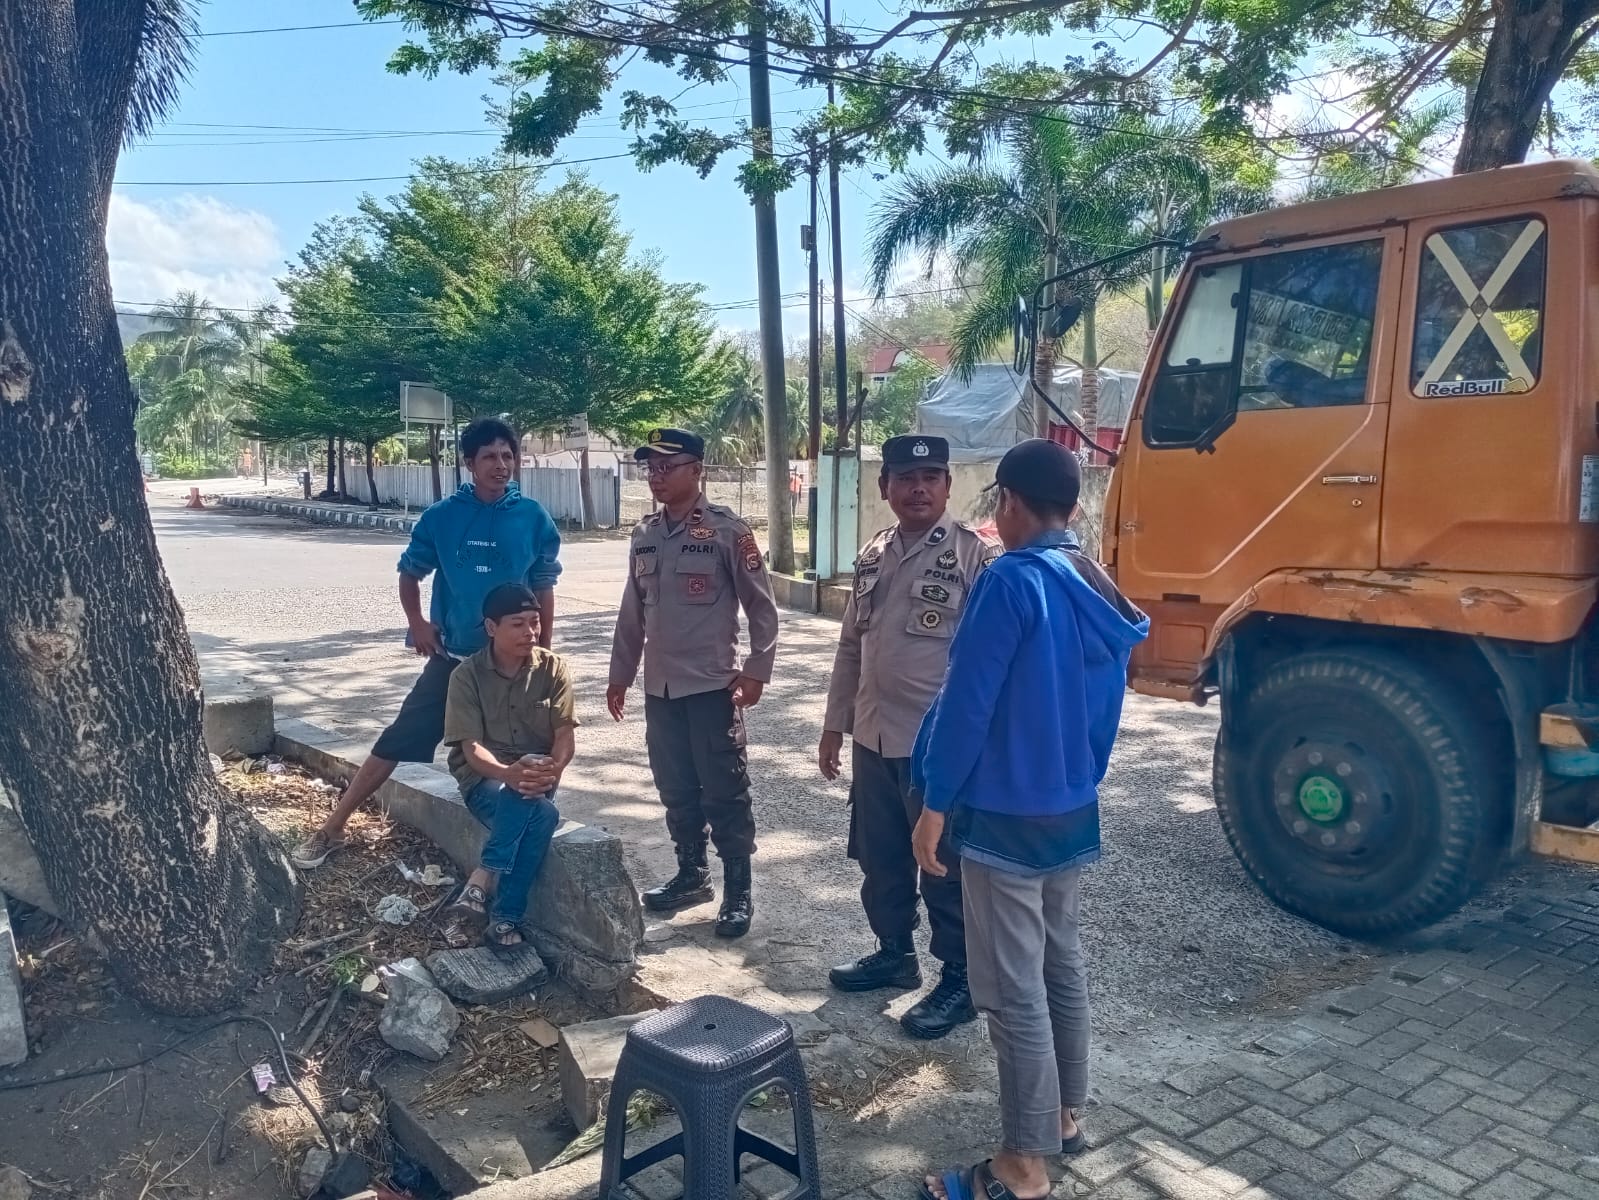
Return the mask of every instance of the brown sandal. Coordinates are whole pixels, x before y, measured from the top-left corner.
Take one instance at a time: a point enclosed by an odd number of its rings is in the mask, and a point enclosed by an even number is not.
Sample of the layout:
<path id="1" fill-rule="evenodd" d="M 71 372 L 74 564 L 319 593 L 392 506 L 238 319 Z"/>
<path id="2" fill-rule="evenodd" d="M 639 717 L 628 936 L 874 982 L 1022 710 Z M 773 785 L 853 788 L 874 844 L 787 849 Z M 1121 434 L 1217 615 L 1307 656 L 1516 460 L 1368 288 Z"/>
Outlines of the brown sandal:
<path id="1" fill-rule="evenodd" d="M 456 899 L 443 910 L 445 921 L 443 935 L 447 945 L 453 949 L 465 949 L 477 942 L 487 922 L 487 897 L 483 889 L 475 885 L 466 885 Z"/>

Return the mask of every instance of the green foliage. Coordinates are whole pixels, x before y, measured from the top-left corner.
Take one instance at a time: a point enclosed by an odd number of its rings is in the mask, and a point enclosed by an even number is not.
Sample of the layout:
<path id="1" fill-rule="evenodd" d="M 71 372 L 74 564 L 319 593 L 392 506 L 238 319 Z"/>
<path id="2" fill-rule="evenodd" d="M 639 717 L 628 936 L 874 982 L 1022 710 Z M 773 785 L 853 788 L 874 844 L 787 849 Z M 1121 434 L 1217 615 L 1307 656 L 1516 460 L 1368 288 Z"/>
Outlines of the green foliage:
<path id="1" fill-rule="evenodd" d="M 193 291 L 186 291 L 155 307 L 148 316 L 153 327 L 127 348 L 127 362 L 138 403 L 133 424 L 142 446 L 158 452 L 182 452 L 195 461 L 208 454 L 227 459 L 230 469 L 238 447 L 230 425 L 239 412 L 237 387 L 250 376 L 275 313 L 270 306 L 255 307 L 246 318 L 221 310 Z"/>
<path id="2" fill-rule="evenodd" d="M 167 449 L 156 452 L 155 459 L 158 473 L 164 478 L 175 479 L 204 479 L 234 476 L 237 460 L 233 454 L 212 450 L 195 453 L 183 450 Z"/>
<path id="3" fill-rule="evenodd" d="M 507 125 L 506 150 L 548 156 L 602 105 L 634 55 L 673 70 L 688 85 L 724 80 L 747 66 L 752 13 L 765 25 L 773 73 L 810 88 L 833 82 L 838 98 L 799 123 L 774 161 L 741 169 L 740 183 L 752 196 L 792 186 L 806 162 L 811 137 L 845 162 L 880 161 L 897 171 L 940 141 L 951 156 L 967 155 L 996 128 L 1047 109 L 1092 121 L 1159 114 L 1194 117 L 1185 139 L 1191 152 L 1217 138 L 1289 143 L 1297 160 L 1351 150 L 1383 154 L 1394 128 L 1442 100 L 1467 117 L 1467 138 L 1530 123 L 1573 146 L 1591 137 L 1599 99 L 1599 53 L 1589 44 L 1599 0 L 1118 0 L 956 0 L 931 7 L 896 6 L 885 30 L 842 21 L 824 37 L 813 5 L 775 0 L 756 6 L 744 0 L 633 0 L 621 5 L 578 0 L 497 0 L 492 7 L 423 0 L 355 0 L 368 19 L 402 18 L 416 38 L 390 60 L 392 70 L 428 74 L 496 67 L 538 94 L 521 100 Z M 767 132 L 714 130 L 681 118 L 673 96 L 626 92 L 622 125 L 639 135 L 632 150 L 645 168 L 676 160 L 707 174 L 719 157 Z M 1274 102 L 1336 66 L 1343 105 L 1335 116 L 1320 110 L 1285 129 L 1265 127 Z M 1548 69 L 1529 100 L 1494 64 L 1525 57 L 1530 30 L 1548 29 Z M 994 44 L 1063 35 L 1074 50 L 1052 60 L 989 53 Z M 1545 104 L 1561 79 L 1574 103 Z"/>
<path id="4" fill-rule="evenodd" d="M 907 256 L 919 256 L 930 271 L 945 257 L 958 277 L 972 281 L 970 301 L 953 326 L 953 367 L 967 375 L 1010 331 L 1016 296 L 1031 296 L 1040 280 L 1067 270 L 1084 270 L 1066 288 L 1090 312 L 1101 295 L 1117 292 L 1148 276 L 1163 277 L 1175 260 L 1143 253 L 1095 268 L 1094 262 L 1159 237 L 1187 239 L 1225 204 L 1240 208 L 1262 200 L 1239 168 L 1243 159 L 1225 142 L 1210 161 L 1179 149 L 1178 130 L 1103 113 L 1099 122 L 1070 120 L 1046 111 L 989 128 L 969 146 L 970 164 L 908 174 L 892 186 L 872 216 L 870 285 L 882 295 L 897 265 Z"/>
<path id="5" fill-rule="evenodd" d="M 239 428 L 269 440 L 345 437 L 372 448 L 401 429 L 398 404 L 400 381 L 426 381 L 449 392 L 463 421 L 478 413 L 508 413 L 524 431 L 552 431 L 573 414 L 587 412 L 593 429 L 626 441 L 673 413 L 705 403 L 719 392 L 726 362 L 696 288 L 665 283 L 652 259 L 635 256 L 615 214 L 615 198 L 576 177 L 553 189 L 540 190 L 540 172 L 495 160 L 463 164 L 435 158 L 422 161 L 403 192 L 385 202 L 367 197 L 358 216 L 324 223 L 281 284 L 293 323 L 266 352 L 264 378 L 246 391 L 251 407 Z"/>

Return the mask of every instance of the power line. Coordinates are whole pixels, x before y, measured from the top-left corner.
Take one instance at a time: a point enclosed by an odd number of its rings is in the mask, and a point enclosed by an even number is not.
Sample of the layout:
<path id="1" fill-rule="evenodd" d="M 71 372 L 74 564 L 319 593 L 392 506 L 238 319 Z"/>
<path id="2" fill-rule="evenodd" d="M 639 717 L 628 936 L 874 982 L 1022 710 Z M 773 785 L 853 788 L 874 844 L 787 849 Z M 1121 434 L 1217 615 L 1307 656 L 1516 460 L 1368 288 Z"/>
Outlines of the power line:
<path id="1" fill-rule="evenodd" d="M 187 181 L 117 180 L 115 187 L 147 186 L 182 187 L 256 186 L 304 185 L 406 181 L 416 178 L 415 172 L 403 175 L 309 179 L 234 180 Z M 474 174 L 497 174 L 521 170 L 538 170 L 634 157 L 631 152 L 574 159 L 552 160 L 548 162 L 493 168 L 459 168 Z"/>
<path id="2" fill-rule="evenodd" d="M 263 28 L 196 32 L 184 36 L 195 39 L 324 30 L 363 27 L 391 26 L 405 24 L 400 20 L 381 20 Z"/>

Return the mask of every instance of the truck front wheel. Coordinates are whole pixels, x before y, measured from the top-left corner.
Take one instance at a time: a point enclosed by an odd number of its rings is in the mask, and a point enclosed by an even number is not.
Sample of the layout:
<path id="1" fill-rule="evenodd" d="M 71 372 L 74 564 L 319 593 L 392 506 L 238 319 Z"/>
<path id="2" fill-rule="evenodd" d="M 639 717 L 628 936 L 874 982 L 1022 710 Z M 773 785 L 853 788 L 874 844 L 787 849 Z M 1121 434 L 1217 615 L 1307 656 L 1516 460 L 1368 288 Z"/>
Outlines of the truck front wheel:
<path id="1" fill-rule="evenodd" d="M 1376 652 L 1315 652 L 1280 661 L 1243 697 L 1239 712 L 1224 720 L 1214 759 L 1214 793 L 1224 832 L 1241 863 L 1262 889 L 1282 907 L 1343 935 L 1372 938 L 1401 934 L 1434 923 L 1464 904 L 1497 854 L 1494 779 L 1483 758 L 1483 734 L 1443 681 L 1433 682 L 1399 658 Z"/>

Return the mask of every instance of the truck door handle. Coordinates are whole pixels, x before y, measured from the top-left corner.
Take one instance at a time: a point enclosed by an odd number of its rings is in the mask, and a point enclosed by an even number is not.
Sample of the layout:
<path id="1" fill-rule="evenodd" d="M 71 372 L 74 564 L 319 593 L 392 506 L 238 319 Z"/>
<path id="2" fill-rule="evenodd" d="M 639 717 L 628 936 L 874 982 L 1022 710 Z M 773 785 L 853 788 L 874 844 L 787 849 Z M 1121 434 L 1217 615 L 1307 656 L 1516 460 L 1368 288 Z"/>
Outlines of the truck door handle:
<path id="1" fill-rule="evenodd" d="M 1325 486 L 1344 485 L 1376 485 L 1380 478 L 1376 475 L 1370 475 L 1348 474 L 1349 475 L 1327 475 L 1322 477 L 1321 484 Z"/>

